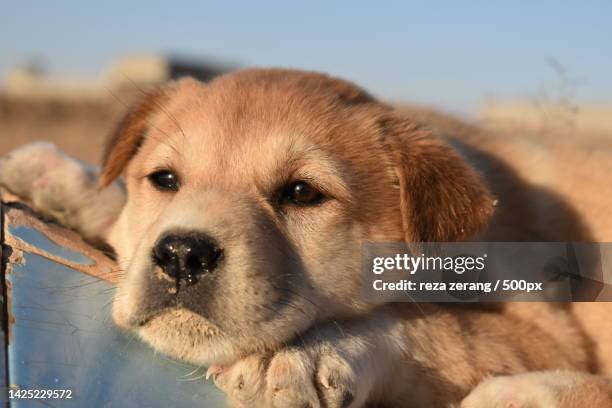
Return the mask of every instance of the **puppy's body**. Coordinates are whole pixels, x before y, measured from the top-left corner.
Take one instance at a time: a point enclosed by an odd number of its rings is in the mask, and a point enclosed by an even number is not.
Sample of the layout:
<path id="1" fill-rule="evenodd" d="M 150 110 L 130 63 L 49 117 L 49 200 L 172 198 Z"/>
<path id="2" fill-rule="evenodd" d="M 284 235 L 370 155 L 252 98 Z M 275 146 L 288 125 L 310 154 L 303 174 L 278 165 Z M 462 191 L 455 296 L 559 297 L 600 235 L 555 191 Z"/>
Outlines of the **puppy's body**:
<path id="1" fill-rule="evenodd" d="M 362 241 L 540 240 L 589 240 L 612 237 L 608 221 L 598 221 L 602 206 L 591 200 L 589 216 L 582 218 L 564 189 L 554 192 L 540 181 L 527 178 L 533 171 L 510 165 L 508 148 L 534 158 L 527 143 L 514 146 L 473 130 L 442 141 L 453 133 L 441 122 L 429 129 L 414 112 L 402 116 L 349 83 L 317 74 L 277 70 L 256 70 L 233 73 L 206 85 L 186 79 L 151 93 L 126 116 L 110 142 L 101 175 L 101 184 L 110 185 L 122 173 L 126 174 L 127 202 L 121 209 L 107 237 L 128 272 L 121 280 L 113 312 L 116 322 L 131 329 L 161 351 L 200 364 L 211 365 L 217 382 L 237 406 L 288 407 L 293 406 L 362 407 L 366 402 L 395 406 L 443 406 L 457 403 L 486 376 L 549 369 L 586 370 L 595 365 L 600 349 L 593 349 L 575 314 L 561 306 L 536 304 L 510 304 L 495 310 L 478 310 L 430 305 L 370 305 L 360 298 L 360 253 Z M 171 265 L 159 258 L 159 247 L 170 237 L 177 242 L 198 242 L 198 252 L 203 242 L 220 256 L 205 259 L 206 268 L 193 269 L 193 258 L 174 258 Z M 0 169 L 1 182 L 31 198 L 40 193 L 30 179 L 15 177 L 32 156 L 21 150 L 5 160 Z M 160 188 L 158 177 L 177 181 Z M 89 204 L 94 207 L 108 211 L 107 203 Z M 70 183 L 71 175 L 55 183 Z"/>

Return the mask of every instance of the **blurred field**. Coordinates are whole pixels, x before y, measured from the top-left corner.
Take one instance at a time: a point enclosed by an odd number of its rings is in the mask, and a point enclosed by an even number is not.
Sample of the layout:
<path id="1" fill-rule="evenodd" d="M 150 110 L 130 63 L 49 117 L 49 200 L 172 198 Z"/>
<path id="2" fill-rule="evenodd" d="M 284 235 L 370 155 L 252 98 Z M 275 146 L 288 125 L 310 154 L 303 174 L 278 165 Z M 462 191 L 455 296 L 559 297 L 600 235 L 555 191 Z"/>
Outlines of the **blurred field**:
<path id="1" fill-rule="evenodd" d="M 44 140 L 54 142 L 70 154 L 82 160 L 98 163 L 106 135 L 110 132 L 129 102 L 133 99 L 132 95 L 117 96 L 121 101 L 111 97 L 107 99 L 90 99 L 65 101 L 44 99 L 32 100 L 9 97 L 3 94 L 0 98 L 0 154 L 27 143 L 39 140 Z"/>
<path id="2" fill-rule="evenodd" d="M 567 137 L 595 139 L 612 141 L 612 105 L 588 105 L 578 106 L 563 104 L 541 104 L 525 102 L 509 102 L 507 103 L 493 103 L 485 106 L 481 113 L 482 122 L 485 126 L 499 131 L 512 132 L 520 131 L 545 137 Z"/>
<path id="3" fill-rule="evenodd" d="M 104 141 L 128 106 L 148 88 L 178 77 L 188 75 L 205 81 L 232 68 L 215 62 L 186 59 L 170 55 L 142 55 L 134 54 L 119 58 L 97 77 L 87 78 L 76 78 L 72 76 L 52 76 L 35 66 L 18 67 L 9 73 L 0 92 L 0 154 L 32 141 L 43 140 L 54 142 L 70 154 L 83 160 L 98 163 Z"/>

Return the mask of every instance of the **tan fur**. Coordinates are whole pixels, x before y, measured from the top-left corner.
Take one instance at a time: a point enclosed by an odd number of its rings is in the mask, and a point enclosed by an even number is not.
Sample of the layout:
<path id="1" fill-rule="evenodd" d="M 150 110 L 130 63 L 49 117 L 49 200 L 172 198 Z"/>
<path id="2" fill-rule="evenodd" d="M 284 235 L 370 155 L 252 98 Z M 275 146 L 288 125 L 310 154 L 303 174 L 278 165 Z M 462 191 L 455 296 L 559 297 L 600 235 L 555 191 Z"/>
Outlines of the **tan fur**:
<path id="1" fill-rule="evenodd" d="M 118 288 L 113 314 L 117 323 L 134 331 L 162 352 L 199 364 L 212 365 L 216 381 L 236 406 L 286 407 L 291 406 L 360 407 L 367 403 L 389 406 L 455 406 L 484 378 L 539 370 L 545 382 L 554 369 L 584 371 L 607 366 L 602 360 L 611 354 L 612 345 L 583 314 L 596 314 L 563 305 L 514 303 L 488 309 L 408 304 L 373 306 L 361 298 L 361 246 L 364 241 L 405 242 L 467 240 L 585 240 L 612 238 L 609 222 L 595 222 L 606 214 L 597 210 L 582 218 L 567 190 L 554 191 L 554 168 L 548 184 L 532 176 L 554 161 L 536 160 L 530 168 L 512 162 L 531 155 L 528 143 L 502 140 L 446 118 L 415 111 L 401 112 L 381 103 L 353 84 L 319 74 L 284 70 L 249 70 L 232 73 L 205 84 L 192 80 L 176 81 L 144 97 L 128 114 L 111 137 L 100 176 L 101 185 L 108 185 L 124 173 L 128 197 L 112 229 L 98 231 L 111 243 L 127 273 Z M 223 246 L 227 259 L 215 274 L 218 283 L 214 291 L 202 292 L 168 305 L 168 283 L 150 257 L 153 245 L 166 231 L 197 230 L 214 236 Z M 329 198 L 315 207 L 284 207 L 274 199 L 288 182 L 305 179 Z M 179 192 L 159 192 L 146 177 L 161 168 L 176 171 L 182 183 Z M 30 191 L 36 179 L 18 181 L 9 175 L 1 183 Z M 27 155 L 0 165 L 28 168 Z M 576 382 L 574 397 L 592 381 L 587 377 Z M 590 199 L 591 208 L 601 208 L 595 199 Z M 592 305 L 599 312 L 607 305 Z"/>

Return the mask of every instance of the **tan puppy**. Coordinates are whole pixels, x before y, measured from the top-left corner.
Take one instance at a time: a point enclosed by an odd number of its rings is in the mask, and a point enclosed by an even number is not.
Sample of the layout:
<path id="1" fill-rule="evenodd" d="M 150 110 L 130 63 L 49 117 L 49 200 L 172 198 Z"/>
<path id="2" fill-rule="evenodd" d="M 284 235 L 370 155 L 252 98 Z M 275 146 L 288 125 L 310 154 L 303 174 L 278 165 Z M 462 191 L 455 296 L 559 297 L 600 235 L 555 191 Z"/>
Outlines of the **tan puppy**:
<path id="1" fill-rule="evenodd" d="M 480 381 L 492 375 L 551 369 L 588 370 L 595 360 L 588 338 L 569 309 L 548 304 L 514 304 L 491 311 L 412 304 L 374 306 L 361 300 L 361 246 L 364 241 L 450 241 L 467 239 L 540 240 L 590 239 L 589 233 L 569 205 L 551 193 L 545 195 L 500 160 L 480 150 L 498 143 L 473 131 L 461 140 L 445 142 L 434 134 L 447 135 L 442 126 L 430 130 L 416 118 L 400 114 L 350 83 L 319 74 L 280 70 L 251 70 L 232 73 L 205 84 L 185 78 L 147 94 L 125 117 L 108 144 L 99 183 L 110 188 L 97 193 L 90 181 L 87 170 L 49 145 L 34 145 L 12 153 L 0 163 L 0 182 L 48 212 L 46 196 L 66 205 L 52 211 L 92 239 L 103 238 L 113 246 L 126 273 L 121 279 L 113 311 L 115 322 L 137 333 L 161 352 L 198 364 L 211 366 L 210 372 L 235 406 L 270 407 L 457 406 Z M 127 202 L 116 179 L 124 173 Z M 90 214 L 101 214 L 95 229 L 89 224 Z M 76 192 L 85 192 L 86 200 L 67 198 Z M 478 394 L 467 403 L 480 408 Z M 486 396 L 489 385 L 475 391 Z M 50 168 L 62 168 L 49 178 Z M 596 235 L 612 237 L 609 230 Z"/>

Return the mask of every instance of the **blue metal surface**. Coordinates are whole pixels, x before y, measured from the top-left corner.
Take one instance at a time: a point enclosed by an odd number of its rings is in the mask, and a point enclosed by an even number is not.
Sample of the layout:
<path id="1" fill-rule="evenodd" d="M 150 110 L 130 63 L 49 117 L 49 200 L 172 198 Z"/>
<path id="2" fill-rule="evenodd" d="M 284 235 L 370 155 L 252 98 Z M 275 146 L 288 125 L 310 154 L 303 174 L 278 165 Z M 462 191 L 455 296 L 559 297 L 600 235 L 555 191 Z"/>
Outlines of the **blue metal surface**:
<path id="1" fill-rule="evenodd" d="M 11 407 L 131 407 L 225 407 L 224 398 L 212 383 L 202 379 L 206 370 L 169 359 L 156 353 L 143 343 L 114 327 L 109 317 L 113 287 L 107 282 L 79 272 L 40 256 L 26 253 L 23 264 L 12 265 L 12 271 L 6 275 L 7 282 L 12 287 L 9 313 L 14 319 L 11 324 L 8 351 L 9 383 L 25 389 L 69 389 L 73 391 L 73 399 L 36 401 L 28 400 L 11 400 Z M 44 249 L 52 254 L 55 249 L 43 243 Z"/>
<path id="2" fill-rule="evenodd" d="M 11 234 L 15 237 L 34 246 L 45 250 L 46 252 L 73 262 L 85 265 L 92 265 L 95 263 L 93 260 L 81 253 L 58 245 L 52 241 L 43 234 L 35 229 L 23 226 L 9 226 L 8 229 Z"/>
<path id="3" fill-rule="evenodd" d="M 0 328 L 0 386 L 2 390 L 6 390 L 8 385 L 7 344 L 6 345 L 8 324 L 7 293 L 5 278 L 5 269 L 8 256 L 8 252 L 4 246 L 4 205 L 0 200 Z M 4 398 L 0 403 L 3 408 L 8 406 L 8 401 Z"/>

